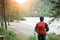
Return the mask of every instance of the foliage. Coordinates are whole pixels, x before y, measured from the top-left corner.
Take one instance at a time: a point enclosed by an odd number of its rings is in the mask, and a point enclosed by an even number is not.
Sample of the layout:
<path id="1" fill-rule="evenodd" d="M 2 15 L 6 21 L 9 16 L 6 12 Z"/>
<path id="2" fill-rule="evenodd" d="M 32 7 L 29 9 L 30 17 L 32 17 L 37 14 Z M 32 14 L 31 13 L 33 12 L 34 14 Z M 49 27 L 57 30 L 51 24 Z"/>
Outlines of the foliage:
<path id="1" fill-rule="evenodd" d="M 35 3 L 32 7 L 29 12 L 30 13 L 29 16 L 44 16 L 53 17 L 57 18 L 60 17 L 60 0 L 35 0 Z"/>
<path id="2" fill-rule="evenodd" d="M 5 16 L 7 21 L 18 19 L 21 19 L 24 14 L 25 11 L 24 10 L 22 6 L 17 3 L 12 1 L 13 0 L 5 0 L 5 5 L 4 3 L 5 7 L 4 5 L 5 9 Z M 1 2 L 2 0 L 0 2 L 0 16 L 3 17 L 2 14 L 3 10 L 2 12 L 2 3 Z M 23 13 L 23 11 L 24 11 L 24 12 Z"/>
<path id="3" fill-rule="evenodd" d="M 36 40 L 37 38 L 36 39 L 36 34 L 32 35 L 34 36 L 30 36 L 29 35 L 28 40 Z"/>
<path id="4" fill-rule="evenodd" d="M 48 34 L 48 39 L 46 40 L 60 40 L 58 36 L 59 35 L 57 35 L 53 33 L 54 34 Z"/>
<path id="5" fill-rule="evenodd" d="M 54 4 L 53 8 L 51 9 L 52 15 L 53 17 L 58 18 L 60 17 L 60 0 L 50 0 L 51 4 Z"/>
<path id="6" fill-rule="evenodd" d="M 13 31 L 7 30 L 1 27 L 0 28 L 0 35 L 4 35 L 6 40 L 22 40 L 20 38 L 16 37 L 16 35 Z"/>
<path id="7" fill-rule="evenodd" d="M 35 0 L 35 6 L 34 4 L 29 12 L 31 14 L 28 16 L 42 16 L 40 15 L 45 16 L 49 16 L 53 15 L 49 12 L 52 7 L 52 4 L 47 0 Z"/>
<path id="8" fill-rule="evenodd" d="M 60 40 L 60 35 L 56 35 L 55 33 L 52 33 L 47 35 L 47 40 Z M 30 36 L 30 39 L 27 40 L 38 40 L 36 38 L 36 34 L 35 36 Z"/>

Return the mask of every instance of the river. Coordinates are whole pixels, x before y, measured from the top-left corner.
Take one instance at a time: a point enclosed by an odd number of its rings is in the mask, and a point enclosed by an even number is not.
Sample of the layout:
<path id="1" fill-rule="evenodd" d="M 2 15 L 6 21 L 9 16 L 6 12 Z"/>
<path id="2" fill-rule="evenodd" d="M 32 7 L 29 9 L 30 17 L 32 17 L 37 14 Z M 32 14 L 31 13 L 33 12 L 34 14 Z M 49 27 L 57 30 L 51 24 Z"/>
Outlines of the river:
<path id="1" fill-rule="evenodd" d="M 45 20 L 43 20 L 47 23 L 48 23 L 49 27 L 49 32 L 47 33 L 56 33 L 57 35 L 60 34 L 60 18 L 57 22 L 57 20 L 54 20 L 50 25 L 48 22 L 52 19 L 54 18 L 45 17 Z M 27 20 L 23 21 L 21 21 L 19 22 L 29 25 L 33 26 L 30 28 L 34 29 L 37 22 L 39 22 L 39 17 L 23 17 Z"/>

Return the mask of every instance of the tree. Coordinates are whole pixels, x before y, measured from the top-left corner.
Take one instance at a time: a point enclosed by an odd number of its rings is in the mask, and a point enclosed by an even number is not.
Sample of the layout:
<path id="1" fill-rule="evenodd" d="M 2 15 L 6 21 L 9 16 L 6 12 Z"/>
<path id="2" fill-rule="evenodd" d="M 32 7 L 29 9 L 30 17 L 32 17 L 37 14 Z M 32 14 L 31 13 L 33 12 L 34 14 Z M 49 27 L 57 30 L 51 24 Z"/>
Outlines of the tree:
<path id="1" fill-rule="evenodd" d="M 6 2 L 8 0 L 1 0 L 1 6 L 2 10 L 1 8 L 2 12 L 2 19 L 3 19 L 5 23 L 5 27 L 7 30 L 6 18 L 5 12 Z"/>
<path id="2" fill-rule="evenodd" d="M 30 10 L 29 11 L 29 15 L 32 16 L 51 16 L 52 15 L 50 11 L 53 6 L 52 5 L 48 0 L 35 0 L 35 1 Z"/>
<path id="3" fill-rule="evenodd" d="M 0 21 L 1 19 L 0 23 L 1 21 L 1 26 L 5 25 L 3 23 L 3 12 L 1 11 L 3 11 L 2 7 L 3 9 L 2 4 L 3 4 L 2 0 L 0 0 Z"/>
<path id="4" fill-rule="evenodd" d="M 53 14 L 52 15 L 53 17 L 58 18 L 60 17 L 60 0 L 54 0 L 50 1 L 50 2 L 55 5 L 53 7 L 51 10 Z"/>
<path id="5" fill-rule="evenodd" d="M 2 24 L 5 24 L 5 28 L 7 29 L 7 23 L 6 25 L 7 21 L 13 20 L 20 19 L 22 15 L 23 15 L 25 11 L 24 11 L 23 7 L 15 2 L 14 2 L 11 0 L 0 0 L 0 14 L 2 21 L 3 19 Z M 5 23 L 3 23 L 4 20 Z"/>
<path id="6" fill-rule="evenodd" d="M 20 19 L 23 15 L 25 11 L 24 11 L 23 7 L 15 2 L 14 2 L 10 0 L 9 0 L 7 6 L 6 11 L 6 15 L 7 21 L 10 20 L 15 19 L 13 20 L 17 19 Z"/>

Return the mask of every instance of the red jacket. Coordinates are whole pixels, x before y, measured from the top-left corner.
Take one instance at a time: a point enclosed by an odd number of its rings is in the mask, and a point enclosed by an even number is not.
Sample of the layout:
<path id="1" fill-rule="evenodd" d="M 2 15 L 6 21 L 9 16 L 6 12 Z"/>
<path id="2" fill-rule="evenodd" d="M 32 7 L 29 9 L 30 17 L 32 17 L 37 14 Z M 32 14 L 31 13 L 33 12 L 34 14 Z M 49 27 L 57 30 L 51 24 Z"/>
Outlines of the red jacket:
<path id="1" fill-rule="evenodd" d="M 48 30 L 49 32 L 49 28 L 47 23 L 43 22 L 38 22 L 36 25 L 35 29 L 37 29 L 38 34 L 45 35 Z"/>

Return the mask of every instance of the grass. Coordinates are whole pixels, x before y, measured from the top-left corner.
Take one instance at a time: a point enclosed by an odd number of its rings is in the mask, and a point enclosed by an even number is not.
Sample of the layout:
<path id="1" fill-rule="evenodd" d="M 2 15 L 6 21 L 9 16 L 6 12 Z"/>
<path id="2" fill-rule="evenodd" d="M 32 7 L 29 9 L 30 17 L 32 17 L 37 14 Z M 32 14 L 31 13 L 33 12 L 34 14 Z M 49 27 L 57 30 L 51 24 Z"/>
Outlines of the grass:
<path id="1" fill-rule="evenodd" d="M 5 36 L 5 40 L 21 40 L 21 38 L 18 38 L 14 32 L 10 30 L 7 30 L 2 27 L 0 27 L 0 35 L 4 35 Z M 49 33 L 51 34 L 47 34 L 47 40 L 60 40 L 60 35 L 56 35 L 55 33 Z M 37 34 L 35 32 L 34 35 L 30 36 L 29 36 L 27 40 L 37 40 Z"/>
<path id="2" fill-rule="evenodd" d="M 36 40 L 36 37 L 35 36 L 31 36 L 27 39 L 30 40 Z"/>
<path id="3" fill-rule="evenodd" d="M 29 36 L 27 40 L 37 40 L 37 39 L 35 32 L 34 35 L 30 36 Z"/>
<path id="4" fill-rule="evenodd" d="M 60 40 L 60 35 L 57 35 L 53 33 L 49 33 L 51 34 L 48 34 L 46 39 L 49 40 Z M 30 40 L 37 40 L 37 35 L 35 33 L 34 36 L 31 36 L 27 39 Z"/>
<path id="5" fill-rule="evenodd" d="M 0 27 L 0 35 L 4 35 L 5 36 L 5 40 L 22 40 L 16 36 L 16 35 L 13 31 L 7 30 L 2 27 Z"/>
<path id="6" fill-rule="evenodd" d="M 48 36 L 47 40 L 60 40 L 60 36 L 53 33 L 52 34 L 48 34 Z"/>

